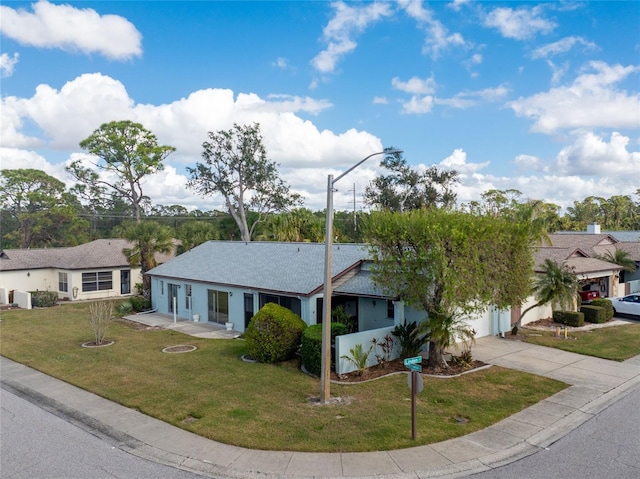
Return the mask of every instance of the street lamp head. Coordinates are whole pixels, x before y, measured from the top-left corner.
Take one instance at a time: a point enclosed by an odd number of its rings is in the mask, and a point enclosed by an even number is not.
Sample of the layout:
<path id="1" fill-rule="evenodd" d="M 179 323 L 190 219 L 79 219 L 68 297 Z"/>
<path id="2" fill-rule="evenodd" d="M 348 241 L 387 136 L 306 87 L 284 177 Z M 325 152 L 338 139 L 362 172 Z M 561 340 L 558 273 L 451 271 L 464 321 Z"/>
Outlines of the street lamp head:
<path id="1" fill-rule="evenodd" d="M 383 152 L 387 155 L 390 155 L 403 153 L 403 150 L 399 149 L 392 149 L 388 150 L 386 150 Z"/>

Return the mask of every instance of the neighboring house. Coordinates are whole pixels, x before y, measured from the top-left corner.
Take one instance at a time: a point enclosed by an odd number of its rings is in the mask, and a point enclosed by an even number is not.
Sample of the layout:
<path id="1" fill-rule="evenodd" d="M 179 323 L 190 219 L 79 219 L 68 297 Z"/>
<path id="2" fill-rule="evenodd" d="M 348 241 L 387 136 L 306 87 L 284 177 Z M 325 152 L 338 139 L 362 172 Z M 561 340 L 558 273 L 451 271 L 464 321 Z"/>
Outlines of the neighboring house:
<path id="1" fill-rule="evenodd" d="M 599 224 L 589 224 L 586 232 L 561 232 L 550 236 L 554 246 L 571 246 L 578 247 L 584 251 L 590 256 L 602 256 L 609 252 L 620 250 L 626 251 L 631 259 L 636 263 L 636 272 L 620 271 L 618 275 L 618 287 L 609 289 L 607 296 L 621 296 L 633 292 L 640 292 L 640 231 L 601 231 Z"/>
<path id="2" fill-rule="evenodd" d="M 133 244 L 123 239 L 100 239 L 79 246 L 59 248 L 21 249 L 7 249 L 0 252 L 0 304 L 8 303 L 12 292 L 55 291 L 60 299 L 73 301 L 127 296 L 134 293 L 135 284 L 142 282 L 140 268 L 132 268 L 123 252 L 123 248 L 131 248 Z M 173 255 L 157 255 L 156 259 L 159 263 L 170 259 Z"/>

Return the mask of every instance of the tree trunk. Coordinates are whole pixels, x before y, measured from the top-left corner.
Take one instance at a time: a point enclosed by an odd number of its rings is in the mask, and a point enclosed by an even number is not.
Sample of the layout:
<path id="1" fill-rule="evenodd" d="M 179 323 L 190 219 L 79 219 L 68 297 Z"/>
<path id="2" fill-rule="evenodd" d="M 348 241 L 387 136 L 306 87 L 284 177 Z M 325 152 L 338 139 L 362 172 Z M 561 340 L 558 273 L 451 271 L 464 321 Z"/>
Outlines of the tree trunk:
<path id="1" fill-rule="evenodd" d="M 442 351 L 439 345 L 432 341 L 429 342 L 429 346 L 428 367 L 436 369 L 446 369 L 447 367 Z"/>

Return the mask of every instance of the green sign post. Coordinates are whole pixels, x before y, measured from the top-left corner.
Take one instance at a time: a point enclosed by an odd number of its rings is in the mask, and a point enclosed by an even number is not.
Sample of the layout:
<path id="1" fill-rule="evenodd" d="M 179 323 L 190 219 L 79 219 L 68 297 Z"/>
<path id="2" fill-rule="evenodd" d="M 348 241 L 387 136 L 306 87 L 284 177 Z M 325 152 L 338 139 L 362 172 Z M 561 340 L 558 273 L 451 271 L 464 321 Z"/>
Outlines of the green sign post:
<path id="1" fill-rule="evenodd" d="M 411 370 L 411 372 L 408 378 L 409 386 L 411 390 L 412 420 L 411 430 L 412 440 L 416 440 L 416 400 L 417 394 L 421 392 L 423 388 L 423 382 L 422 377 L 419 373 L 422 371 L 422 367 L 420 363 L 422 363 L 422 356 L 411 357 L 404 360 L 404 365 Z"/>

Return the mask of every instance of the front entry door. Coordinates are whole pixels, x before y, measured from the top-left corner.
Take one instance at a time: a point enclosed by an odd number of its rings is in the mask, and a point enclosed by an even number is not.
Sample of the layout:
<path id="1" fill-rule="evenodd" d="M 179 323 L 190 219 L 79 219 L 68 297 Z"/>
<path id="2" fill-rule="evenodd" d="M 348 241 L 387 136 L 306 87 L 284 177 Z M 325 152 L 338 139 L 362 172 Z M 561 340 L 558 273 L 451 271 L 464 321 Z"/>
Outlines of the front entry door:
<path id="1" fill-rule="evenodd" d="M 245 322 L 245 332 L 248 327 L 251 320 L 254 315 L 254 299 L 253 294 L 245 293 L 244 296 L 244 300 Z"/>

